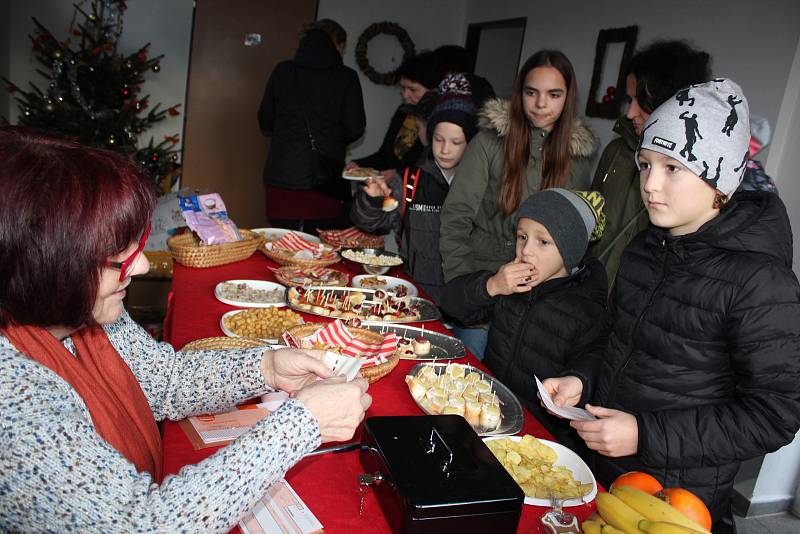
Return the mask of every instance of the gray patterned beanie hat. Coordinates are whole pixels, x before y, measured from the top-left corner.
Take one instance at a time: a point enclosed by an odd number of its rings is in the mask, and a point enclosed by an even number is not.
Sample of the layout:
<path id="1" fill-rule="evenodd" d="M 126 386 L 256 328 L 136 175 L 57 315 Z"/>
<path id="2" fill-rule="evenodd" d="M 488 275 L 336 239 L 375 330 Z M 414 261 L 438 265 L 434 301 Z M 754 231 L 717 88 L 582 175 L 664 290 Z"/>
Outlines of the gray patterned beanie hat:
<path id="1" fill-rule="evenodd" d="M 750 136 L 749 113 L 748 102 L 739 86 L 729 79 L 719 78 L 703 84 L 698 84 L 682 89 L 653 112 L 644 126 L 636 154 L 637 168 L 640 150 L 646 149 L 661 153 L 680 162 L 711 186 L 729 197 L 740 185 L 746 166 Z"/>

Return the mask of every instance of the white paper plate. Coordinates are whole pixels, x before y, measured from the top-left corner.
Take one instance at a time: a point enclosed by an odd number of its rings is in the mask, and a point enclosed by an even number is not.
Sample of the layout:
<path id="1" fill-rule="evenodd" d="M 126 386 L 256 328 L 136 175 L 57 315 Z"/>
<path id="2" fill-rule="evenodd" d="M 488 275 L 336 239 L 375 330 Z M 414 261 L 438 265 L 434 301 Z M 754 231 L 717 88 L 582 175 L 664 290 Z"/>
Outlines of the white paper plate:
<path id="1" fill-rule="evenodd" d="M 567 467 L 571 470 L 575 479 L 581 483 L 592 482 L 592 488 L 590 492 L 581 499 L 569 499 L 564 501 L 563 506 L 576 506 L 591 502 L 595 497 L 597 493 L 597 484 L 593 474 L 585 462 L 574 452 L 568 448 L 556 442 L 538 438 L 539 441 L 553 449 L 557 455 L 557 459 L 554 465 Z M 524 500 L 525 504 L 540 506 L 550 506 L 550 500 L 530 497 L 526 496 Z M 500 436 L 483 437 L 484 442 L 504 438 Z M 503 436 L 513 441 L 520 441 L 522 436 Z"/>
<path id="2" fill-rule="evenodd" d="M 219 283 L 215 288 L 215 297 L 222 302 L 234 306 L 250 308 L 282 307 L 287 305 L 285 298 L 285 293 L 286 287 L 278 283 L 260 280 L 228 280 Z M 221 293 L 222 285 L 226 283 L 237 284 L 244 283 L 254 289 L 269 291 L 279 290 L 284 292 L 284 297 L 282 301 L 274 303 L 256 302 L 248 302 L 231 299 L 223 297 Z"/>
<path id="3" fill-rule="evenodd" d="M 322 243 L 319 237 L 303 232 L 281 228 L 255 228 L 250 231 L 258 233 L 266 237 L 270 241 L 277 241 L 289 232 L 293 232 L 299 236 L 313 243 Z"/>
<path id="4" fill-rule="evenodd" d="M 366 278 L 374 278 L 374 275 L 357 275 L 352 278 L 351 285 L 353 287 L 367 289 L 379 289 L 393 291 L 399 286 L 405 286 L 408 291 L 408 295 L 414 297 L 418 296 L 418 291 L 413 284 L 406 280 L 394 277 L 378 275 L 377 277 L 387 282 L 387 284 L 379 287 L 367 287 L 361 285 L 361 281 Z"/>
<path id="5" fill-rule="evenodd" d="M 229 337 L 243 337 L 228 329 L 225 325 L 225 319 L 234 315 L 247 311 L 248 310 L 234 310 L 224 313 L 220 319 L 220 327 L 224 334 Z M 275 338 L 271 339 L 265 338 L 260 339 L 266 342 L 273 344 L 278 344 L 284 340 Z M 301 316 L 299 324 L 304 324 L 304 321 Z"/>
<path id="6" fill-rule="evenodd" d="M 360 182 L 365 181 L 370 178 L 377 179 L 381 179 L 384 177 L 383 176 L 379 174 L 374 176 L 353 176 L 347 175 L 343 172 L 342 177 L 343 178 L 350 181 L 355 181 Z"/>

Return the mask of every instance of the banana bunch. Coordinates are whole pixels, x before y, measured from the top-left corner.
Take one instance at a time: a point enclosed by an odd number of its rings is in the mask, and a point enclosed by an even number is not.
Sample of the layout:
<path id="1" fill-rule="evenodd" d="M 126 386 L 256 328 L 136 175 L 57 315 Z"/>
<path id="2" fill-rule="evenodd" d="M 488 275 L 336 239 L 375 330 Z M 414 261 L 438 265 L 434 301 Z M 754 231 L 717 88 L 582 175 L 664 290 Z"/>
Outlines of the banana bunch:
<path id="1" fill-rule="evenodd" d="M 585 534 L 642 534 L 711 534 L 707 530 L 661 499 L 631 487 L 622 486 L 613 488 L 610 493 L 598 493 L 596 500 L 599 515 L 583 522 L 581 526 Z"/>

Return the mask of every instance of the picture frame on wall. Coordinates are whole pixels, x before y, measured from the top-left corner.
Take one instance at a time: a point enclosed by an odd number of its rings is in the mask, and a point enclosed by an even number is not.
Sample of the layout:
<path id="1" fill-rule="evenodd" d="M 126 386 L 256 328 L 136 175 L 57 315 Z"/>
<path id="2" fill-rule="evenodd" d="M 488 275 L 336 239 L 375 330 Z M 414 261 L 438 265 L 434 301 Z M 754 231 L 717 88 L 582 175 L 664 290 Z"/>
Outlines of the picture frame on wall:
<path id="1" fill-rule="evenodd" d="M 625 92 L 625 75 L 634 51 L 638 34 L 638 25 L 621 28 L 601 29 L 598 35 L 590 89 L 585 112 L 587 116 L 611 119 L 616 119 L 621 113 Z M 617 43 L 623 43 L 622 53 L 618 62 L 613 60 L 609 64 L 609 47 Z M 616 76 L 612 78 L 616 83 L 601 90 L 601 86 L 608 77 L 607 73 L 616 73 Z"/>

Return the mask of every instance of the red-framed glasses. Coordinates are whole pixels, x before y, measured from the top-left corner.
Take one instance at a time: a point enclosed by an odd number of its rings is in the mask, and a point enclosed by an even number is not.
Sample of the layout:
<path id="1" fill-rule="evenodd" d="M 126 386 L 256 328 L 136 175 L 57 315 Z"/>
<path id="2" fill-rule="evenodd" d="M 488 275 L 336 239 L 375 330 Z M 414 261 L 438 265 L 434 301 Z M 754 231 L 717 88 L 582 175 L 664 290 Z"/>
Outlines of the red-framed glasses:
<path id="1" fill-rule="evenodd" d="M 121 262 L 106 261 L 105 266 L 108 267 L 121 270 L 119 280 L 121 282 L 127 278 L 129 269 L 134 265 L 139 255 L 142 251 L 151 232 L 151 225 L 148 226 L 142 235 L 135 251 L 127 258 Z"/>

